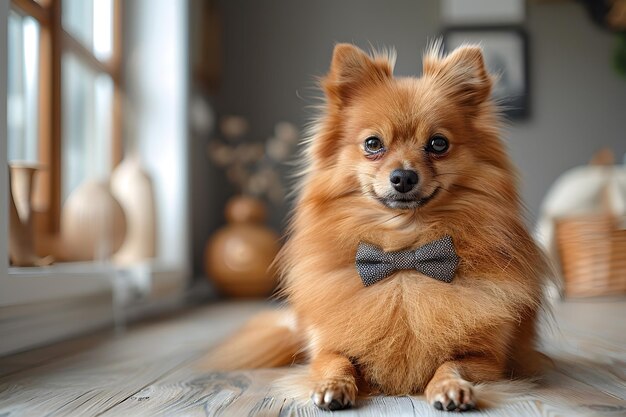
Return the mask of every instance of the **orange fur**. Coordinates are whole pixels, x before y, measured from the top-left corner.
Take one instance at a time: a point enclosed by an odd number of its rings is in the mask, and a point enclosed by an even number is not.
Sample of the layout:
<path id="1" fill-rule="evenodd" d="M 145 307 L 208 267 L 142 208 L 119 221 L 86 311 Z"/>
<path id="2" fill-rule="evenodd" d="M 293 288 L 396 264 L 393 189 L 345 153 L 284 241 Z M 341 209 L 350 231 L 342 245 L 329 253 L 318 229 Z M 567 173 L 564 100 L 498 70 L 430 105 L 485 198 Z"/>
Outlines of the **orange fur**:
<path id="1" fill-rule="evenodd" d="M 223 371 L 264 367 L 277 367 L 289 365 L 297 361 L 304 342 L 302 338 L 296 330 L 295 317 L 289 311 L 273 310 L 259 314 L 251 320 L 237 332 L 199 361 L 198 365 L 200 368 Z"/>
<path id="2" fill-rule="evenodd" d="M 454 408 L 476 402 L 471 384 L 510 377 L 512 370 L 523 376 L 534 345 L 536 314 L 541 305 L 543 277 L 548 273 L 544 258 L 523 225 L 515 173 L 499 135 L 499 115 L 490 97 L 493 82 L 484 65 L 480 48 L 466 45 L 443 57 L 435 46 L 425 54 L 422 78 L 393 78 L 393 60 L 380 55 L 372 57 L 352 45 L 338 44 L 335 49 L 330 72 L 321 82 L 326 95 L 326 104 L 308 144 L 307 161 L 289 231 L 289 239 L 277 259 L 282 271 L 282 289 L 297 317 L 298 331 L 310 360 L 310 376 L 315 404 L 330 409 L 348 406 L 354 401 L 353 388 L 357 379 L 374 391 L 396 395 L 425 393 L 431 403 L 457 398 Z M 369 287 L 364 287 L 355 269 L 355 251 L 360 241 L 372 242 L 387 251 L 415 248 L 446 235 L 452 236 L 461 261 L 453 282 L 448 284 L 423 276 L 414 271 L 401 271 Z M 413 169 L 419 174 L 419 194 L 426 196 L 439 189 L 435 197 L 424 205 L 410 209 L 390 209 L 376 199 L 390 188 L 389 173 L 396 168 Z M 383 157 L 373 161 L 364 156 L 363 141 L 372 134 L 382 139 L 387 149 Z M 423 150 L 434 133 L 446 135 L 451 145 L 446 155 L 434 157 Z"/>

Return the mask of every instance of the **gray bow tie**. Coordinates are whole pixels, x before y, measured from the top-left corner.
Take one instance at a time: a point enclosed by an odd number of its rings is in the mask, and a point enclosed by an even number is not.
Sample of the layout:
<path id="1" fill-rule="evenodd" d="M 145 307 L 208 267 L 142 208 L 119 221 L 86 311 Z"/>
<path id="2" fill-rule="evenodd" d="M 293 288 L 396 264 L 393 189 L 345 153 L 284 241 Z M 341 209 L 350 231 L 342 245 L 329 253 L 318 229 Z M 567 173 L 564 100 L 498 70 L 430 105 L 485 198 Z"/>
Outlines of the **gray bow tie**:
<path id="1" fill-rule="evenodd" d="M 385 252 L 380 248 L 372 244 L 360 242 L 356 254 L 356 268 L 365 286 L 371 285 L 383 279 L 400 270 L 415 270 L 432 278 L 448 283 L 452 281 L 460 259 L 456 253 L 451 237 L 447 235 L 442 238 L 431 242 L 414 250 L 408 250 L 393 252 Z"/>

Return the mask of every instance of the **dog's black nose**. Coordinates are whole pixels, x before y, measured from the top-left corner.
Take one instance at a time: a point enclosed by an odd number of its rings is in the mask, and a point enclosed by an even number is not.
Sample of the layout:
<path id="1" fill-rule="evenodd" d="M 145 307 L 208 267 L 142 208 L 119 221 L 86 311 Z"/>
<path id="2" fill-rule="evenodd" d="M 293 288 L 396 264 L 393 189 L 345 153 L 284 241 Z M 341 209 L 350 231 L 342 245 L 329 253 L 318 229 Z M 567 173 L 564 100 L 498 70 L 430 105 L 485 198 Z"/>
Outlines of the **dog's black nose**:
<path id="1" fill-rule="evenodd" d="M 405 193 L 413 189 L 416 184 L 417 184 L 419 179 L 417 174 L 415 171 L 411 170 L 396 169 L 390 173 L 390 181 L 395 189 L 396 190 L 401 193 Z"/>

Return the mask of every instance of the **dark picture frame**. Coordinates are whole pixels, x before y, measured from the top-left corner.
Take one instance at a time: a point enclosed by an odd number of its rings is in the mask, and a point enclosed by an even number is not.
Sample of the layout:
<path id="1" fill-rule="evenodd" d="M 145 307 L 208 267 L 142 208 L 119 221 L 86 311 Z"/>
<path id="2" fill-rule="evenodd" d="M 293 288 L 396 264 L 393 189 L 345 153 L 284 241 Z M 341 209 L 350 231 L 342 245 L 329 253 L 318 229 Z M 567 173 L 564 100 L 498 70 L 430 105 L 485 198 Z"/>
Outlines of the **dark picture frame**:
<path id="1" fill-rule="evenodd" d="M 492 94 L 493 99 L 500 105 L 504 114 L 512 119 L 523 119 L 528 117 L 530 113 L 530 89 L 528 39 L 526 32 L 519 27 L 495 26 L 481 26 L 479 27 L 453 27 L 446 29 L 443 33 L 444 47 L 447 53 L 464 43 L 478 44 L 482 45 L 486 65 L 491 73 L 499 77 Z"/>

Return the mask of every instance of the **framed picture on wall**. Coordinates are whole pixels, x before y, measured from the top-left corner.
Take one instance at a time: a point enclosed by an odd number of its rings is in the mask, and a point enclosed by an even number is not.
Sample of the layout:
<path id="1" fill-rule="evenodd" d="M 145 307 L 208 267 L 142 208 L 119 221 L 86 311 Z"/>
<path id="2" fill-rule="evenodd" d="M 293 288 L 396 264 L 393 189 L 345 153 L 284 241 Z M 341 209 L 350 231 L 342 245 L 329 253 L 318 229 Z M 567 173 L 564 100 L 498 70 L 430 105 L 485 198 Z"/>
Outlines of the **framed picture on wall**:
<path id="1" fill-rule="evenodd" d="M 524 31 L 517 27 L 454 27 L 446 30 L 443 35 L 445 50 L 450 51 L 459 46 L 468 43 L 481 45 L 483 49 L 485 62 L 490 72 L 498 76 L 498 80 L 494 89 L 492 96 L 500 105 L 507 116 L 514 119 L 526 118 L 529 114 L 529 93 L 528 52 L 527 37 Z"/>

